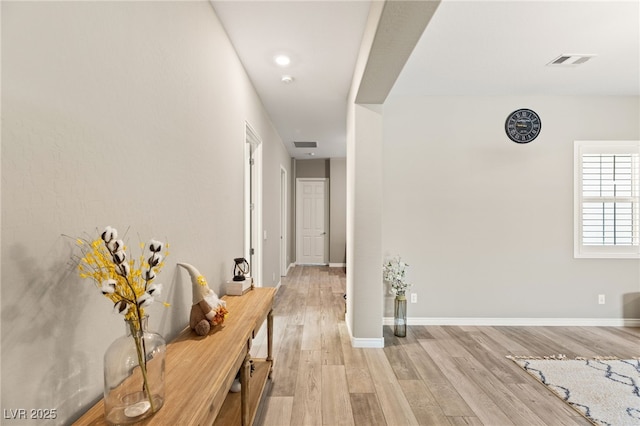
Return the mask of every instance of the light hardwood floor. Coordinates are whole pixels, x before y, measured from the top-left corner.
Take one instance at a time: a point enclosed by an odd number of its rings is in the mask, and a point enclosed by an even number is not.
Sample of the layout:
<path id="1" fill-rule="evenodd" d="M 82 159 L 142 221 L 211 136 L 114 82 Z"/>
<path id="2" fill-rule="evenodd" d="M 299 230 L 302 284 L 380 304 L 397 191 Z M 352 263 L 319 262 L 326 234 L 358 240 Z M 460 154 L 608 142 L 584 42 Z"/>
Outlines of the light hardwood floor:
<path id="1" fill-rule="evenodd" d="M 260 426 L 341 425 L 393 426 L 416 425 L 585 425 L 589 423 L 504 356 L 509 355 L 545 356 L 564 353 L 567 357 L 584 356 L 612 356 L 627 358 L 640 356 L 640 328 L 606 327 L 508 327 L 410 326 L 406 338 L 394 337 L 391 327 L 384 327 L 385 349 L 352 348 L 344 320 L 345 273 L 340 268 L 297 266 L 283 280 L 274 306 L 274 347 L 275 363 L 272 380 L 268 385 L 255 424 Z M 266 354 L 265 331 L 261 330 L 254 341 L 252 355 L 260 357 Z"/>

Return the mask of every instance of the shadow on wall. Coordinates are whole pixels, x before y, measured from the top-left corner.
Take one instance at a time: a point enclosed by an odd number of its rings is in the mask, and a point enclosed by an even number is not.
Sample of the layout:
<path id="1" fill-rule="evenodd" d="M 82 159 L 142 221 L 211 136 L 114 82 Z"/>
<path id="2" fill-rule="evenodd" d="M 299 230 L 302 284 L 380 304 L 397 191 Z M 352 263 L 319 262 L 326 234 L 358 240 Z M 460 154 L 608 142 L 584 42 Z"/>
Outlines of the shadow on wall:
<path id="1" fill-rule="evenodd" d="M 191 295 L 191 282 L 173 263 L 170 265 L 166 265 L 174 268 L 174 273 L 169 285 L 165 285 L 163 289 L 167 294 L 163 293 L 160 299 L 164 301 L 170 301 L 170 306 L 167 310 L 163 307 L 159 314 L 161 315 L 158 327 L 154 327 L 153 331 L 159 332 L 167 342 L 175 338 L 180 331 L 189 325 L 189 320 L 191 303 L 191 299 L 188 299 L 184 296 Z M 151 314 L 155 316 L 159 315 L 154 312 Z M 169 283 L 168 278 L 163 281 Z"/>
<path id="2" fill-rule="evenodd" d="M 114 314 L 112 318 L 104 318 L 110 314 L 109 300 L 102 296 L 93 281 L 80 278 L 77 268 L 80 254 L 74 238 L 60 236 L 41 259 L 25 244 L 16 244 L 6 249 L 7 265 L 3 264 L 3 277 L 14 277 L 12 281 L 2 280 L 1 336 L 2 364 L 2 408 L 16 410 L 38 408 L 56 411 L 56 419 L 47 421 L 48 425 L 68 425 L 102 397 L 102 358 L 104 351 L 95 344 L 106 346 L 126 331 L 120 315 Z M 190 282 L 185 282 L 176 267 L 170 283 L 168 273 L 164 280 L 167 293 L 160 296 L 161 301 L 172 300 L 168 309 L 158 302 L 148 309 L 154 321 L 152 328 L 169 340 L 188 325 L 190 302 L 185 296 L 190 295 Z M 86 323 L 96 315 L 107 320 L 94 326 Z M 41 424 L 37 419 L 22 419 L 19 424 Z M 105 328 L 116 335 L 112 338 L 103 334 Z M 122 325 L 121 329 L 110 329 L 113 323 Z M 99 306 L 100 312 L 93 313 L 92 306 Z"/>
<path id="3" fill-rule="evenodd" d="M 623 295 L 623 319 L 640 319 L 640 292 L 635 292 L 633 293 L 627 293 Z"/>
<path id="4" fill-rule="evenodd" d="M 2 357 L 3 407 L 25 407 L 27 400 L 30 406 L 57 410 L 57 417 L 62 421 L 64 416 L 77 411 L 80 404 L 85 403 L 88 397 L 84 384 L 91 382 L 87 379 L 88 366 L 91 362 L 86 351 L 77 350 L 78 326 L 86 306 L 82 301 L 94 296 L 95 289 L 90 286 L 71 285 L 76 275 L 76 265 L 71 261 L 74 242 L 60 236 L 44 258 L 34 258 L 26 245 L 16 244 L 8 248 L 7 258 L 11 265 L 2 265 L 14 270 L 15 281 L 2 283 Z M 20 384 L 20 392 L 16 392 L 15 384 Z"/>

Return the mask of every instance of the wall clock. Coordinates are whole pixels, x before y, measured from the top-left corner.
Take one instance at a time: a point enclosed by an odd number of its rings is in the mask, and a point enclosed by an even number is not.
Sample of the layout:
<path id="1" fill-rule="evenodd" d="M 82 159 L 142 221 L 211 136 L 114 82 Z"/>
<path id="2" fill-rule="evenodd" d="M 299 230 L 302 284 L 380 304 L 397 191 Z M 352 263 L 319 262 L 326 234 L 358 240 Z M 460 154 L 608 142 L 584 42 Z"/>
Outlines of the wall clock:
<path id="1" fill-rule="evenodd" d="M 541 130 L 541 121 L 537 113 L 529 109 L 518 109 L 510 114 L 507 118 L 505 124 L 505 130 L 508 137 L 514 142 L 523 144 L 533 141 L 539 134 Z"/>

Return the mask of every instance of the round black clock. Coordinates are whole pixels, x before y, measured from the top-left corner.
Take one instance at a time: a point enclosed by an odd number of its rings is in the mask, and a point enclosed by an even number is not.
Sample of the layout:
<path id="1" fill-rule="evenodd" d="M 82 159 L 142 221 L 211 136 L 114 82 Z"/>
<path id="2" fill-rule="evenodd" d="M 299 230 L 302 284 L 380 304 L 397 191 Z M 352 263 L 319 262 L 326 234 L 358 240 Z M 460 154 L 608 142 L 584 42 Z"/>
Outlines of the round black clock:
<path id="1" fill-rule="evenodd" d="M 505 123 L 505 130 L 508 137 L 514 142 L 523 144 L 533 141 L 539 134 L 541 130 L 541 121 L 538 115 L 533 111 L 529 109 L 518 109 L 509 115 Z"/>

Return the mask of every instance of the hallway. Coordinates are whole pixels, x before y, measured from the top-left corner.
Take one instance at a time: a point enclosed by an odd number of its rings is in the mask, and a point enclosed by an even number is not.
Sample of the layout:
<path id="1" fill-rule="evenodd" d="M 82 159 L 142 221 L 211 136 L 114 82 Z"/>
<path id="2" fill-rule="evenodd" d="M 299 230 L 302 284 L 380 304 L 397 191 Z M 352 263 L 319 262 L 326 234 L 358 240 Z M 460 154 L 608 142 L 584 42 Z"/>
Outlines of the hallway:
<path id="1" fill-rule="evenodd" d="M 541 356 L 563 353 L 568 357 L 605 355 L 626 358 L 639 356 L 640 328 L 590 327 L 532 327 L 410 326 L 406 338 L 395 338 L 390 327 L 384 327 L 385 349 L 352 348 L 344 320 L 344 303 L 345 275 L 342 268 L 296 266 L 284 279 L 276 298 L 274 313 L 274 372 L 254 424 L 262 426 L 337 425 L 507 425 L 511 424 L 586 425 L 591 424 L 537 383 L 505 356 L 509 354 Z M 262 328 L 254 341 L 252 356 L 266 357 L 266 333 Z"/>

